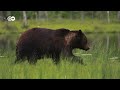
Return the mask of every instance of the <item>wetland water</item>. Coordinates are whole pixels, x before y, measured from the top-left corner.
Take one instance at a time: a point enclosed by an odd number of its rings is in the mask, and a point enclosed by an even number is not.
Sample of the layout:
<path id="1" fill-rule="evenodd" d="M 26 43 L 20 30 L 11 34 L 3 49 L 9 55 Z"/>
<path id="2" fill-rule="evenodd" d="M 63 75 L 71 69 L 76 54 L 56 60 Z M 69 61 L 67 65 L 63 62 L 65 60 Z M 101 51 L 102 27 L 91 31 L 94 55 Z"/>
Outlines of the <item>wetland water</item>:
<path id="1" fill-rule="evenodd" d="M 94 50 L 101 53 L 100 48 L 99 50 L 99 46 L 101 49 L 106 49 L 104 50 L 109 52 L 109 50 L 113 50 L 111 51 L 111 55 L 113 55 L 117 57 L 119 57 L 120 41 L 120 33 L 85 33 L 87 37 L 91 48 L 88 52 L 91 53 L 91 51 L 95 51 Z M 15 53 L 16 43 L 20 35 L 21 34 L 0 34 L 0 56 L 4 55 L 4 53 L 11 53 L 11 50 L 14 54 Z M 99 51 L 96 50 L 98 49 Z"/>

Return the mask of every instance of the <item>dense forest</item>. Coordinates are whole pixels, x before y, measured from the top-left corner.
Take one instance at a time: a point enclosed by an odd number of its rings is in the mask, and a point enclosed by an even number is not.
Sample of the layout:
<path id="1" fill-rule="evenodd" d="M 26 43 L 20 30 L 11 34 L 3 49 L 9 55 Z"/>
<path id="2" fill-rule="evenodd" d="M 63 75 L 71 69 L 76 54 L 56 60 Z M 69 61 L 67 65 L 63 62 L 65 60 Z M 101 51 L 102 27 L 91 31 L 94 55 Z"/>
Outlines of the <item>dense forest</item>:
<path id="1" fill-rule="evenodd" d="M 25 31 L 26 28 L 38 27 L 42 27 L 54 29 L 61 28 L 76 29 L 80 29 L 80 28 L 84 30 L 84 31 L 91 32 L 97 32 L 95 31 L 104 32 L 119 32 L 120 24 L 119 26 L 120 20 L 120 11 L 0 11 L 0 28 L 1 26 L 0 32 L 2 33 L 6 33 L 8 31 L 16 32 L 21 31 L 19 32 Z M 8 22 L 11 16 L 14 16 L 16 22 Z"/>
<path id="2" fill-rule="evenodd" d="M 107 20 L 109 22 L 116 21 L 120 21 L 120 11 L 0 11 L 0 20 L 4 20 L 4 18 L 10 15 L 11 15 L 15 16 L 17 20 L 25 19 L 25 20 L 29 19 L 33 19 L 40 20 L 46 19 L 46 20 L 55 18 L 62 19 L 79 19 L 83 21 L 85 21 L 83 20 L 87 18 L 94 19 Z"/>

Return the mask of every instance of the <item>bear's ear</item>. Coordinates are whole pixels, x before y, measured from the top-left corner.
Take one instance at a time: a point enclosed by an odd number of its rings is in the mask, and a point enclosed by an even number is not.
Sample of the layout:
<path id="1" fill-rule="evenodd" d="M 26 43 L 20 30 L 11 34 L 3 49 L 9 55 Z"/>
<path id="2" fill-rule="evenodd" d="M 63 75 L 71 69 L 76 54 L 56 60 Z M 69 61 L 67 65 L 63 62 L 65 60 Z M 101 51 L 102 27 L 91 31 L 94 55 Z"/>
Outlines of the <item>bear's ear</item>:
<path id="1" fill-rule="evenodd" d="M 82 33 L 82 30 L 79 30 L 80 33 Z"/>
<path id="2" fill-rule="evenodd" d="M 70 31 L 70 30 L 62 28 L 61 29 L 57 29 L 56 32 L 56 34 L 60 36 L 64 36 L 68 34 Z"/>
<path id="3" fill-rule="evenodd" d="M 82 34 L 82 30 L 79 30 L 79 33 Z"/>

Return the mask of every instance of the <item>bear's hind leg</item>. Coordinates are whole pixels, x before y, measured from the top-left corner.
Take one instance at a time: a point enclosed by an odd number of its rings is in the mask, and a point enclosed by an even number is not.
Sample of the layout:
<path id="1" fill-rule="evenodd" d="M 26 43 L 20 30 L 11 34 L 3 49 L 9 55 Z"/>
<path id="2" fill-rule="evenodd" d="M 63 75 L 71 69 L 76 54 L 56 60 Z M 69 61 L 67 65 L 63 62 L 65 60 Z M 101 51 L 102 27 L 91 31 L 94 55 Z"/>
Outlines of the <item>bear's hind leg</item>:
<path id="1" fill-rule="evenodd" d="M 24 58 L 24 56 L 22 56 L 18 55 L 18 57 L 17 55 L 14 63 L 17 64 L 15 63 L 20 63 L 24 61 L 25 61 Z"/>
<path id="2" fill-rule="evenodd" d="M 52 55 L 52 59 L 53 61 L 56 65 L 59 64 L 60 60 L 60 56 L 55 54 L 56 55 Z"/>
<path id="3" fill-rule="evenodd" d="M 21 49 L 17 47 L 16 50 L 16 58 L 14 63 L 20 63 L 24 61 L 25 61 L 25 55 L 26 57 L 24 49 Z"/>
<path id="4" fill-rule="evenodd" d="M 36 64 L 37 62 L 37 58 L 38 60 L 37 56 L 38 57 L 36 53 L 37 52 L 32 52 L 31 54 L 27 55 L 28 62 L 31 64 Z"/>
<path id="5" fill-rule="evenodd" d="M 87 65 L 85 64 L 84 63 L 82 58 L 77 56 L 73 56 L 72 58 L 72 62 L 77 62 L 81 64 L 82 65 Z"/>

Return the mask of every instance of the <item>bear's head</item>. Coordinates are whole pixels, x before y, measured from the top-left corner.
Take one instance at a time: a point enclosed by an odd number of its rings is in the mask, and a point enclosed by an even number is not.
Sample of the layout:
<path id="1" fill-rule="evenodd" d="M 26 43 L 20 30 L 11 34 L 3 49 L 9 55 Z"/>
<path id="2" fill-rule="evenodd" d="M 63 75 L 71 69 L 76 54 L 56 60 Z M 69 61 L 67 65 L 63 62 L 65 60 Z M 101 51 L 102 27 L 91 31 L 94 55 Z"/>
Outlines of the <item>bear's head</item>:
<path id="1" fill-rule="evenodd" d="M 84 33 L 80 30 L 78 31 L 70 31 L 65 37 L 65 45 L 69 46 L 74 49 L 75 48 L 79 48 L 83 50 L 87 50 L 85 51 L 89 50 L 89 48 L 87 38 Z"/>

